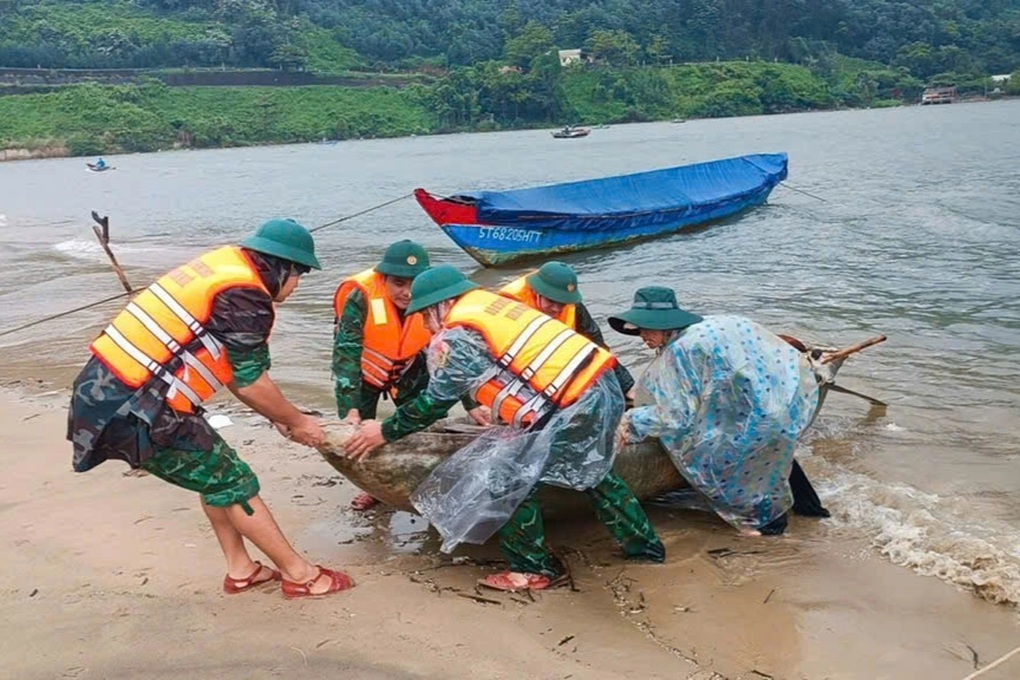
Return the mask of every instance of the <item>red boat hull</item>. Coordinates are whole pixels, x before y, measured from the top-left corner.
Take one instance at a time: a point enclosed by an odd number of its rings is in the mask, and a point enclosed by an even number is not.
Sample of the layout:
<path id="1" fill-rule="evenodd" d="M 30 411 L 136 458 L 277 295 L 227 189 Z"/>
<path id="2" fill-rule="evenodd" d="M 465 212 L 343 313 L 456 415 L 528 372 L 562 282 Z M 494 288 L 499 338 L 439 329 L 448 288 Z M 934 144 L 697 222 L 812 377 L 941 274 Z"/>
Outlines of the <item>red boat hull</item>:
<path id="1" fill-rule="evenodd" d="M 415 198 L 428 215 L 440 226 L 448 224 L 479 224 L 476 206 L 455 200 L 440 198 L 432 195 L 420 187 L 414 190 Z"/>

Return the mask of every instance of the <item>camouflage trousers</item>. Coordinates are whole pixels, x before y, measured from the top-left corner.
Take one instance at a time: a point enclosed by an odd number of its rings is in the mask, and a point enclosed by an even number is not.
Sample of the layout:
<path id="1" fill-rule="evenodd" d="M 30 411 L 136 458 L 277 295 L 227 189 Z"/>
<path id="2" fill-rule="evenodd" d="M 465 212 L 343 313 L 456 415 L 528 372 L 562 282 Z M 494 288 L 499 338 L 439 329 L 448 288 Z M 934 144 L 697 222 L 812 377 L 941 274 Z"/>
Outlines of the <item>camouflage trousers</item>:
<path id="1" fill-rule="evenodd" d="M 259 494 L 260 487 L 257 477 L 251 469 L 223 439 L 217 435 L 210 449 L 202 450 L 190 450 L 178 448 L 155 447 L 155 454 L 140 465 L 150 473 L 174 485 L 200 493 L 206 504 L 215 507 L 226 507 L 237 503 L 250 515 L 254 513 L 247 501 Z"/>
<path id="2" fill-rule="evenodd" d="M 598 518 L 618 542 L 627 558 L 638 558 L 661 562 L 665 559 L 665 549 L 639 502 L 624 481 L 612 471 L 598 485 L 583 492 L 588 497 Z M 510 519 L 498 532 L 501 550 L 509 560 L 511 571 L 541 574 L 551 577 L 562 575 L 565 571 L 563 566 L 546 545 L 543 519 L 540 504 L 533 491 Z"/>

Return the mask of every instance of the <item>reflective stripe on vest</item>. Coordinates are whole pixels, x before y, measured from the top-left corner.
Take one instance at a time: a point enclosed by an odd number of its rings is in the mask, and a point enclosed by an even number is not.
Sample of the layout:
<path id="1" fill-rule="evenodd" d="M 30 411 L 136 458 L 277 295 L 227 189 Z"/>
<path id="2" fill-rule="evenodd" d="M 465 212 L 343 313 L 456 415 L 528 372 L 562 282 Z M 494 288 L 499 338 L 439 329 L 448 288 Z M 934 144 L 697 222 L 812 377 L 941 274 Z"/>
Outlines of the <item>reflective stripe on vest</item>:
<path id="1" fill-rule="evenodd" d="M 227 289 L 238 287 L 256 288 L 269 295 L 254 266 L 239 247 L 227 247 L 210 252 L 166 274 L 136 296 L 93 343 L 90 349 L 122 382 L 132 387 L 142 387 L 155 377 L 170 386 L 166 396 L 167 403 L 177 411 L 190 412 L 234 378 L 225 347 L 206 329 L 216 296 Z"/>
<path id="2" fill-rule="evenodd" d="M 606 370 L 615 365 L 616 360 L 610 353 L 556 320 L 509 298 L 477 289 L 464 295 L 453 306 L 444 321 L 444 327 L 466 327 L 481 332 L 498 366 L 472 395 L 475 400 L 489 407 L 494 417 L 505 423 L 521 426 L 533 423 L 552 408 L 570 406 Z"/>
<path id="3" fill-rule="evenodd" d="M 538 305 L 537 296 L 527 283 L 527 277 L 530 273 L 509 283 L 499 290 L 499 294 L 516 300 L 534 309 L 541 311 Z M 555 318 L 573 330 L 577 330 L 576 325 L 576 304 L 566 304 Z"/>
<path id="4" fill-rule="evenodd" d="M 337 323 L 342 316 L 345 304 L 352 291 L 360 290 L 365 297 L 368 309 L 365 321 L 361 365 L 363 380 L 381 390 L 392 390 L 410 364 L 412 359 L 428 345 L 431 335 L 425 328 L 421 314 L 414 314 L 402 320 L 399 311 L 387 295 L 383 275 L 369 269 L 346 279 L 339 286 L 334 296 L 334 310 Z"/>

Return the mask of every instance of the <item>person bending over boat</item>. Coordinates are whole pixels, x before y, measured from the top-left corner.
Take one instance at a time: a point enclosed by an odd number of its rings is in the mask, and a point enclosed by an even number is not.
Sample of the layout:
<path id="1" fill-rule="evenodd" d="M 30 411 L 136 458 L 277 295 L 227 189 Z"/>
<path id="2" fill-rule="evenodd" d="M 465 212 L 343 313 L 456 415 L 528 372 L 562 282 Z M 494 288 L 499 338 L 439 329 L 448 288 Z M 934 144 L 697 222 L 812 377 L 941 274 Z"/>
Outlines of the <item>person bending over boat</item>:
<path id="1" fill-rule="evenodd" d="M 332 357 L 332 371 L 337 412 L 340 418 L 356 425 L 363 419 L 375 419 L 379 398 L 387 395 L 398 405 L 405 403 L 421 392 L 428 380 L 424 351 L 432 337 L 419 314 L 407 314 L 412 280 L 430 267 L 429 255 L 422 246 L 409 240 L 402 240 L 389 246 L 376 266 L 349 277 L 341 282 L 334 294 L 334 337 Z M 361 492 L 352 502 L 352 508 L 359 511 L 367 510 L 380 502 L 369 494 Z M 488 424 L 488 414 L 476 404 L 465 402 L 465 407 L 476 422 Z"/>
<path id="2" fill-rule="evenodd" d="M 657 436 L 683 477 L 700 493 L 719 516 L 743 532 L 773 535 L 786 531 L 788 509 L 815 516 L 829 516 L 793 456 L 797 439 L 809 425 L 818 404 L 819 393 L 814 374 L 801 353 L 757 323 L 739 316 L 701 316 L 679 308 L 673 289 L 647 286 L 636 291 L 631 309 L 608 319 L 611 326 L 620 333 L 640 336 L 657 355 L 637 382 L 636 407 L 627 412 L 620 426 L 620 441 L 624 443 Z"/>
<path id="3" fill-rule="evenodd" d="M 534 271 L 511 282 L 499 290 L 499 294 L 511 298 L 558 320 L 603 348 L 609 349 L 603 337 L 601 330 L 582 301 L 576 273 L 566 263 L 551 261 Z M 628 402 L 633 400 L 634 379 L 628 370 L 618 362 L 614 371 Z"/>
<path id="4" fill-rule="evenodd" d="M 541 589 L 565 582 L 565 566 L 547 549 L 540 505 L 534 494 L 540 482 L 585 491 L 598 517 L 618 541 L 627 557 L 663 561 L 666 552 L 636 497 L 612 469 L 615 430 L 624 410 L 623 395 L 612 369 L 617 361 L 610 353 L 555 320 L 510 299 L 482 290 L 452 266 L 440 266 L 425 272 L 414 281 L 409 312 L 423 312 L 428 328 L 435 333 L 428 350 L 429 383 L 426 389 L 383 422 L 366 421 L 345 446 L 349 456 L 360 460 L 382 445 L 422 429 L 442 417 L 466 393 L 491 409 L 493 417 L 508 427 L 493 427 L 440 465 L 412 495 L 412 504 L 444 536 L 443 551 L 448 552 L 462 542 L 483 543 L 497 532 L 511 571 L 489 576 L 482 583 L 502 590 Z"/>
<path id="5" fill-rule="evenodd" d="M 107 168 L 107 164 L 104 158 L 100 157 L 94 165 L 95 169 L 102 170 Z"/>
<path id="6" fill-rule="evenodd" d="M 266 222 L 238 246 L 228 246 L 207 253 L 161 277 L 134 298 L 90 346 L 92 356 L 74 381 L 69 413 L 68 438 L 73 444 L 73 469 L 85 472 L 107 460 L 116 459 L 201 495 L 201 505 L 212 526 L 228 565 L 222 589 L 230 595 L 279 580 L 287 598 L 326 595 L 353 587 L 353 580 L 344 573 L 313 565 L 292 548 L 259 495 L 260 483 L 252 470 L 204 419 L 202 404 L 224 385 L 241 401 L 275 423 L 282 435 L 307 446 L 320 445 L 325 435 L 317 419 L 302 413 L 284 397 L 269 375 L 270 358 L 268 340 L 275 319 L 275 305 L 289 298 L 306 272 L 320 268 L 311 234 L 294 220 L 277 219 Z M 280 570 L 265 566 L 249 557 L 244 538 L 260 549 Z"/>

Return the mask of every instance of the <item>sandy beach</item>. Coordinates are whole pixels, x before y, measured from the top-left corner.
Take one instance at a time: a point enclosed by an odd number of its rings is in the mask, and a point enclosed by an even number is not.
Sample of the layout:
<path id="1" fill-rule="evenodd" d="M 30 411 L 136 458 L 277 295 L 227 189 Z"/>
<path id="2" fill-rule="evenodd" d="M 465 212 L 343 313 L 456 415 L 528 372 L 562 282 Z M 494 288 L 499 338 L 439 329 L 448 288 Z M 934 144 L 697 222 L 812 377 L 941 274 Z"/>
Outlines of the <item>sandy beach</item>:
<path id="1" fill-rule="evenodd" d="M 6 678 L 216 677 L 221 678 L 296 677 L 309 674 L 356 678 L 676 678 L 778 679 L 899 678 L 961 679 L 1013 649 L 1019 639 L 1015 609 L 983 601 L 973 593 L 885 562 L 863 540 L 856 551 L 828 549 L 826 523 L 794 519 L 789 536 L 778 539 L 744 539 L 707 514 L 653 509 L 652 517 L 668 548 L 666 565 L 629 564 L 616 555 L 607 534 L 590 518 L 552 525 L 549 538 L 573 570 L 574 589 L 515 595 L 475 589 L 475 580 L 498 567 L 499 552 L 489 545 L 442 556 L 434 536 L 422 532 L 409 515 L 382 510 L 365 519 L 345 509 L 356 491 L 314 452 L 284 441 L 255 417 L 218 404 L 236 423 L 222 432 L 259 474 L 265 498 L 296 547 L 323 564 L 347 569 L 359 583 L 353 591 L 321 600 L 284 601 L 278 587 L 232 596 L 221 594 L 222 558 L 194 495 L 149 477 L 125 476 L 128 467 L 110 462 L 87 474 L 73 474 L 64 435 L 66 392 L 9 381 L 1 392 L 0 532 L 7 558 L 0 576 L 0 653 Z M 999 680 L 1020 677 L 1020 656 L 980 676 Z"/>

